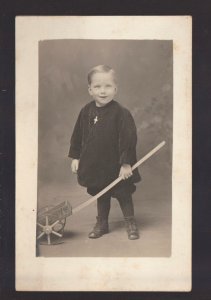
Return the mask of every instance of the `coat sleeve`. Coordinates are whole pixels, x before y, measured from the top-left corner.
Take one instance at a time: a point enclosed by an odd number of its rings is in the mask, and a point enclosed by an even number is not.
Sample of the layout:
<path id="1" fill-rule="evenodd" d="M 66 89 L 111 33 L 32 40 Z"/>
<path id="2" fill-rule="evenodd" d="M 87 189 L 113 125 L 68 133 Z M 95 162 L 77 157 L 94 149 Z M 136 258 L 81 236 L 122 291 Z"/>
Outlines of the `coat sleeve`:
<path id="1" fill-rule="evenodd" d="M 136 159 L 136 152 L 137 136 L 137 132 L 135 123 L 133 118 L 131 114 L 128 110 L 124 109 L 123 112 L 119 122 L 119 154 L 120 162 L 119 160 L 120 165 L 126 164 L 130 164 L 131 165 L 135 163 Z"/>
<path id="2" fill-rule="evenodd" d="M 82 109 L 79 115 L 75 125 L 74 128 L 71 138 L 70 143 L 70 147 L 68 156 L 71 158 L 75 159 L 79 159 L 80 158 L 82 143 L 82 119 L 83 109 Z"/>

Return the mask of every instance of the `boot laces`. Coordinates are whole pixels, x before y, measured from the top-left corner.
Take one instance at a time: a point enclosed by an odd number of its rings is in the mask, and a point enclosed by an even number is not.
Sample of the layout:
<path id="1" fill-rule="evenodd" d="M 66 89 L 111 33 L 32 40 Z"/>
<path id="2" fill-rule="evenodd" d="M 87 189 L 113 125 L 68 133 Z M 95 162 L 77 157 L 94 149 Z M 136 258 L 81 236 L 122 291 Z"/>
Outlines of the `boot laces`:
<path id="1" fill-rule="evenodd" d="M 127 227 L 129 231 L 134 231 L 132 232 L 137 231 L 137 227 L 136 223 L 134 219 L 127 219 L 126 221 Z"/>
<path id="2" fill-rule="evenodd" d="M 98 232 L 105 229 L 106 227 L 107 229 L 108 224 L 107 220 L 101 219 L 102 218 L 97 218 L 97 221 L 93 229 L 93 231 Z"/>

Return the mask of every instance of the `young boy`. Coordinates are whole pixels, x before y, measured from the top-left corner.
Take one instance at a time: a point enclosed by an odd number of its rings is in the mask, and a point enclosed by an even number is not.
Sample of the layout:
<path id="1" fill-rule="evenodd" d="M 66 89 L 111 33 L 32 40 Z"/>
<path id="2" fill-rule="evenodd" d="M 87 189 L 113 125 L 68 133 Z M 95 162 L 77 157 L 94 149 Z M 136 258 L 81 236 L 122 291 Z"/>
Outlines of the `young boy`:
<path id="1" fill-rule="evenodd" d="M 94 228 L 89 234 L 89 238 L 98 238 L 109 232 L 108 223 L 108 219 L 110 208 L 110 203 L 111 197 L 116 198 L 120 205 L 125 221 L 129 240 L 139 239 L 139 235 L 134 216 L 134 208 L 132 200 L 132 194 L 136 188 L 134 184 L 140 181 L 140 176 L 137 169 L 132 172 L 131 166 L 136 162 L 136 146 L 137 140 L 135 123 L 129 111 L 114 100 L 117 89 L 116 76 L 114 70 L 107 66 L 103 65 L 99 65 L 90 70 L 88 77 L 88 91 L 93 100 L 89 103 L 81 110 L 72 134 L 69 155 L 72 159 L 71 168 L 73 173 L 77 173 L 79 184 L 87 188 L 87 192 L 91 195 L 95 195 L 119 176 L 122 176 L 123 180 L 104 195 L 97 199 L 97 222 Z"/>

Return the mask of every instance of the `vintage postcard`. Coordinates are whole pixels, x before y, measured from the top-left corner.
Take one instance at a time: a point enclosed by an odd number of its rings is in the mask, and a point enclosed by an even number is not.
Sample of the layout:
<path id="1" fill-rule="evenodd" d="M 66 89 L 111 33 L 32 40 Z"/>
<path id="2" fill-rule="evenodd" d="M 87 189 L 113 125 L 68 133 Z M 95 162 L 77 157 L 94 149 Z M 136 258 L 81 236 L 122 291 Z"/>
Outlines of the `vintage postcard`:
<path id="1" fill-rule="evenodd" d="M 191 280 L 192 172 L 191 150 L 192 146 L 192 98 L 191 91 L 192 65 L 192 21 L 190 16 L 92 16 L 34 17 L 16 17 L 16 290 L 21 291 L 191 291 Z"/>

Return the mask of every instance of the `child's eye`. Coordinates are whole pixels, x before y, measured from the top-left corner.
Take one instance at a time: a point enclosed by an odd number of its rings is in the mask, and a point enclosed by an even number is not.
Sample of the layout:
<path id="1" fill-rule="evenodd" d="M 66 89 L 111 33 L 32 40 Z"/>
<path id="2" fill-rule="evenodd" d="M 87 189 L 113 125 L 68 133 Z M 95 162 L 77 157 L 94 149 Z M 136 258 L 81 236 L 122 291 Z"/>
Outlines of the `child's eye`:
<path id="1" fill-rule="evenodd" d="M 106 85 L 107 88 L 110 88 L 112 86 L 110 85 Z"/>

